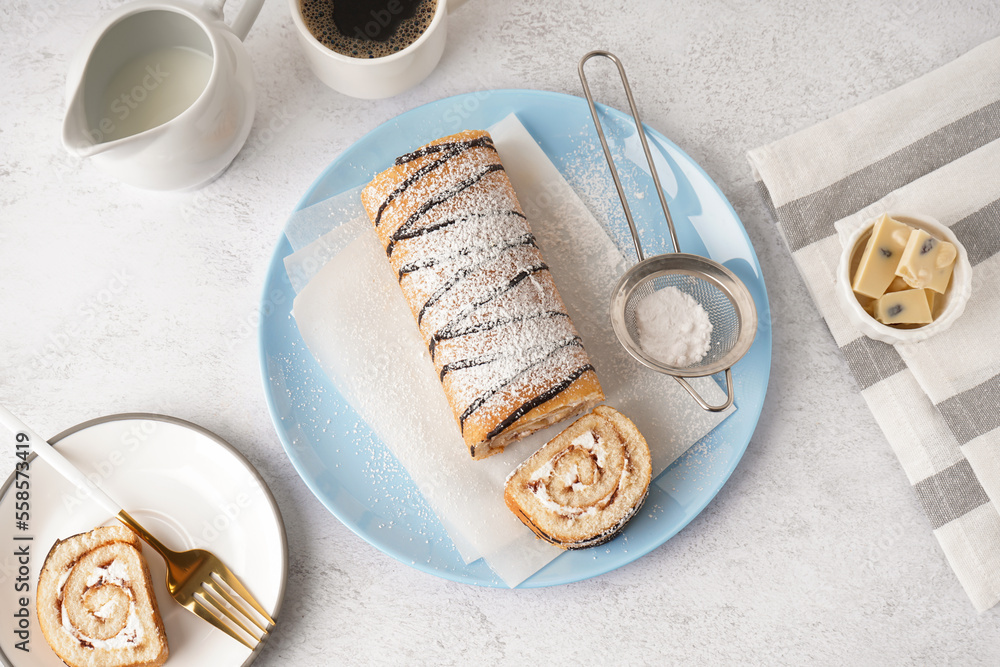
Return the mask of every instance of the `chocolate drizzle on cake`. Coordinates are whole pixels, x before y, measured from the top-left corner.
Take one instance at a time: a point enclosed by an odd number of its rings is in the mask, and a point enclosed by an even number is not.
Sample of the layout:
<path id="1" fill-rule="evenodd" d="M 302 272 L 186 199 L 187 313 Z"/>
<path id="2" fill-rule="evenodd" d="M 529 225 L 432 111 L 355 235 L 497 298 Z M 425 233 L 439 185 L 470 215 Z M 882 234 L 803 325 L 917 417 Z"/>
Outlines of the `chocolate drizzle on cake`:
<path id="1" fill-rule="evenodd" d="M 456 150 L 456 154 L 474 147 L 487 147 L 495 150 L 494 142 L 489 135 L 484 135 L 468 141 L 462 141 L 444 142 L 425 146 L 417 150 L 403 155 L 395 159 L 394 164 L 398 166 L 411 162 L 419 158 L 435 154 L 446 151 L 450 153 Z"/>
<path id="2" fill-rule="evenodd" d="M 567 378 L 547 391 L 535 398 L 525 402 L 503 420 L 489 433 L 487 437 L 495 437 L 531 410 L 553 398 L 566 389 L 576 380 L 586 372 L 595 370 L 589 363 L 575 369 Z"/>
<path id="3" fill-rule="evenodd" d="M 463 426 L 468 417 L 477 410 L 494 395 L 513 383 L 522 375 L 530 371 L 562 349 L 571 345 L 582 347 L 577 337 L 568 341 L 562 341 L 549 349 L 515 373 L 498 384 L 488 389 L 471 403 L 460 418 L 460 422 Z M 523 404 L 515 413 L 522 409 L 531 402 L 538 400 L 537 398 Z M 506 427 L 501 424 L 495 435 L 503 431 Z M 554 396 L 566 388 L 563 387 L 548 397 Z M 563 382 L 555 387 L 559 387 L 564 384 L 568 387 L 568 383 Z M 498 361 L 499 356 L 492 361 Z"/>
<path id="4" fill-rule="evenodd" d="M 378 210 L 374 223 L 377 228 L 380 224 L 382 215 L 389 204 L 415 183 L 431 172 L 439 168 L 455 157 L 474 147 L 487 147 L 496 153 L 491 137 L 484 136 L 476 139 L 464 142 L 451 142 L 429 146 L 397 158 L 395 164 L 402 165 L 427 155 L 444 153 L 439 159 L 428 163 L 416 171 L 399 184 L 395 190 L 387 197 Z M 491 165 L 502 169 L 501 165 Z"/>
<path id="5" fill-rule="evenodd" d="M 481 171 L 469 177 L 455 185 L 450 189 L 440 193 L 428 200 L 401 225 L 392 236 L 392 243 L 386 248 L 387 256 L 391 257 L 395 244 L 409 235 L 414 224 L 433 208 L 448 201 L 463 191 L 472 186 L 489 174 L 496 171 L 503 171 L 503 166 L 499 164 L 490 164 Z M 465 222 L 469 218 L 464 218 L 460 220 L 447 220 L 443 224 L 439 224 L 432 230 L 425 230 L 416 232 L 410 238 L 428 233 L 428 231 L 436 231 L 460 221 Z M 523 218 L 523 214 L 513 212 Z M 377 216 L 380 222 L 381 213 Z"/>
<path id="6" fill-rule="evenodd" d="M 435 266 L 448 259 L 454 259 L 454 257 L 444 258 L 433 256 L 405 265 L 399 269 L 397 278 L 401 280 L 404 275 L 417 271 L 424 268 Z M 518 246 L 529 245 L 537 248 L 535 241 L 535 237 L 529 233 L 507 242 L 499 246 L 498 253 Z M 482 247 L 467 247 L 460 250 L 456 255 L 468 255 L 480 248 Z"/>
<path id="7" fill-rule="evenodd" d="M 499 246 L 495 254 L 488 256 L 480 262 L 464 266 L 439 287 L 425 302 L 418 315 L 418 324 L 422 321 L 424 314 L 448 292 L 459 284 L 466 278 L 476 272 L 482 270 L 485 265 L 507 250 L 528 244 L 516 242 Z M 474 308 L 483 306 L 499 296 L 506 293 L 532 274 L 549 269 L 545 263 L 540 263 L 523 270 L 509 280 L 507 284 L 501 286 L 494 292 L 483 297 L 475 303 Z M 434 261 L 430 266 L 435 265 L 439 262 Z M 463 316 L 455 319 L 464 319 Z"/>
<path id="8" fill-rule="evenodd" d="M 510 324 L 532 319 L 544 318 L 569 317 L 565 312 L 550 310 L 523 316 L 511 317 L 493 321 L 484 322 L 460 329 L 452 327 L 446 327 L 436 332 L 433 336 L 428 347 L 433 361 L 435 354 L 435 349 L 439 341 L 457 338 L 475 333 L 479 333 Z"/>
<path id="9" fill-rule="evenodd" d="M 456 224 L 469 222 L 467 215 L 462 217 L 444 220 L 427 226 L 405 232 L 397 231 L 391 238 L 389 243 L 386 247 L 386 256 L 391 258 L 394 249 L 398 242 L 415 238 L 427 235 L 433 232 L 441 230 Z M 517 211 L 512 210 L 503 212 L 503 215 L 513 215 L 525 219 L 524 215 Z M 473 214 L 482 218 L 484 214 Z M 491 215 L 497 215 L 495 212 Z"/>
<path id="10" fill-rule="evenodd" d="M 548 266 L 542 262 L 522 270 L 505 284 L 501 285 L 492 292 L 481 296 L 460 312 L 459 316 L 448 322 L 445 327 L 469 317 L 481 307 L 507 293 L 535 273 L 548 270 Z M 435 293 L 422 308 L 418 316 L 418 325 L 422 320 L 424 315 L 429 307 L 440 300 L 441 294 Z M 447 291 L 456 284 L 469 275 L 471 271 L 462 270 L 463 274 L 456 280 L 454 276 L 444 287 L 443 291 Z"/>
<path id="11" fill-rule="evenodd" d="M 410 166 L 399 173 L 401 180 L 390 180 L 376 198 L 367 202 L 389 258 L 423 335 L 463 432 L 469 419 L 479 411 L 490 410 L 490 440 L 504 432 L 534 408 L 554 399 L 592 368 L 579 337 L 553 287 L 548 265 L 541 260 L 536 241 L 503 172 L 493 141 L 487 134 L 462 141 L 450 141 L 429 145 L 395 159 L 396 167 Z M 392 219 L 392 227 L 381 229 Z"/>
<path id="12" fill-rule="evenodd" d="M 463 359 L 444 365 L 438 375 L 442 381 L 448 373 L 466 368 L 496 362 L 501 356 L 497 354 L 487 354 L 476 357 Z M 554 345 L 550 353 L 567 346 L 572 345 L 582 347 L 582 340 L 577 336 L 565 341 L 561 341 Z"/>

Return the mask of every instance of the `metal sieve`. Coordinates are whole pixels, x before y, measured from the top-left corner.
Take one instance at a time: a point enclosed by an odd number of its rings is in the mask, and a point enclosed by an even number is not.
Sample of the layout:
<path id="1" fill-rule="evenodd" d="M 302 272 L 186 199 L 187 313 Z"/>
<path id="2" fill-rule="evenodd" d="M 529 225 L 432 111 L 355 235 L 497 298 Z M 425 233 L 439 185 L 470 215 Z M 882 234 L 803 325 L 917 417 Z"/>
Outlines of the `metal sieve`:
<path id="1" fill-rule="evenodd" d="M 610 304 L 612 326 L 621 344 L 630 355 L 648 368 L 673 376 L 704 410 L 721 411 L 731 406 L 734 396 L 731 367 L 749 350 L 756 334 L 757 320 L 755 304 L 746 286 L 727 267 L 710 259 L 680 251 L 675 228 L 658 176 L 623 65 L 615 55 L 603 50 L 588 52 L 581 60 L 577 70 L 627 220 L 639 261 L 621 277 L 613 291 Z M 606 57 L 617 67 L 663 212 L 667 223 L 674 252 L 645 258 L 636 226 L 596 109 L 584 69 L 585 63 L 594 56 Z M 704 308 L 712 325 L 709 351 L 701 360 L 685 367 L 674 366 L 649 354 L 641 345 L 636 319 L 636 308 L 643 298 L 667 287 L 673 287 L 689 295 Z M 711 405 L 684 379 L 711 375 L 725 370 L 727 400 L 721 405 Z"/>

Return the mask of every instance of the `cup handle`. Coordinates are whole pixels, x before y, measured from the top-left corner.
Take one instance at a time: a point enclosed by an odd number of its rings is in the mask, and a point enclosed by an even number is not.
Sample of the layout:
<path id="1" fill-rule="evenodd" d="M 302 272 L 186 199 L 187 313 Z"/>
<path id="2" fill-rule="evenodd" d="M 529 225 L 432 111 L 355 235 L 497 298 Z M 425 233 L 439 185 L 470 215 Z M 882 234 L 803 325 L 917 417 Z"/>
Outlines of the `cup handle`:
<path id="1" fill-rule="evenodd" d="M 247 0 L 242 7 L 230 27 L 232 31 L 241 41 L 245 39 L 249 31 L 257 17 L 263 4 L 264 0 Z M 223 15 L 223 8 L 226 0 L 208 0 L 205 4 L 205 9 L 211 13 L 222 19 Z"/>

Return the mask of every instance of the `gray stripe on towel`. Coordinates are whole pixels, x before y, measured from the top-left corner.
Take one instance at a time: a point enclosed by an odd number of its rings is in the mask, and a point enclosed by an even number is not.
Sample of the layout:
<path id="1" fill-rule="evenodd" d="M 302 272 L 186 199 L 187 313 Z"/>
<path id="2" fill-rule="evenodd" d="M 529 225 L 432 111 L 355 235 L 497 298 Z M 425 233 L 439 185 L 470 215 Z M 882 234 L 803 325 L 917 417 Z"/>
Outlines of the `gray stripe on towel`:
<path id="1" fill-rule="evenodd" d="M 906 368 L 905 363 L 895 348 L 891 345 L 871 339 L 865 336 L 861 336 L 847 344 L 842 348 L 845 358 L 861 390 L 866 389 L 880 381 L 893 375 Z"/>
<path id="2" fill-rule="evenodd" d="M 951 228 L 959 240 L 966 248 L 970 263 L 974 266 L 1000 252 L 1000 200 L 995 200 L 978 211 L 956 222 Z"/>
<path id="3" fill-rule="evenodd" d="M 787 203 L 776 209 L 792 253 L 833 234 L 833 223 L 872 204 L 891 192 L 947 164 L 1000 137 L 1000 100 L 967 115 L 888 156 L 859 170 L 816 192 Z"/>
<path id="4" fill-rule="evenodd" d="M 988 497 L 978 480 L 970 464 L 965 458 L 953 465 L 915 484 L 914 489 L 927 517 L 935 530 L 955 519 L 988 502 Z"/>
<path id="5" fill-rule="evenodd" d="M 938 404 L 937 408 L 957 440 L 958 444 L 962 445 L 1000 426 L 1000 374 L 966 391 L 951 397 Z"/>
<path id="6" fill-rule="evenodd" d="M 767 210 L 771 217 L 772 222 L 778 222 L 779 219 L 767 186 L 765 185 L 763 181 L 756 181 L 756 185 Z"/>

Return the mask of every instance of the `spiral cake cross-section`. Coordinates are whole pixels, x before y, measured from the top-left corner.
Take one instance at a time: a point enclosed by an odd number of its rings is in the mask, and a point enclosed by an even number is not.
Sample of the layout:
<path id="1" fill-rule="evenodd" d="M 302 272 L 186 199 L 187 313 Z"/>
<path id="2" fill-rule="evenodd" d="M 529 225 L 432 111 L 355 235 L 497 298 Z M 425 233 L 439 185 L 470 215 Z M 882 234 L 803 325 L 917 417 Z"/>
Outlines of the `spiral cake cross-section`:
<path id="1" fill-rule="evenodd" d="M 541 448 L 512 473 L 505 484 L 505 501 L 509 509 L 539 537 L 563 549 L 578 549 L 597 545 L 612 539 L 635 514 L 645 499 L 651 478 L 651 458 L 647 443 L 633 423 L 616 409 L 599 405 L 593 412 L 580 418 Z"/>
<path id="2" fill-rule="evenodd" d="M 39 579 L 37 605 L 38 619 L 45 638 L 58 657 L 72 667 L 79 665 L 109 667 L 141 666 L 154 667 L 166 662 L 169 652 L 163 625 L 150 581 L 148 568 L 141 555 L 139 538 L 125 526 L 106 526 L 56 542 L 46 558 Z"/>

